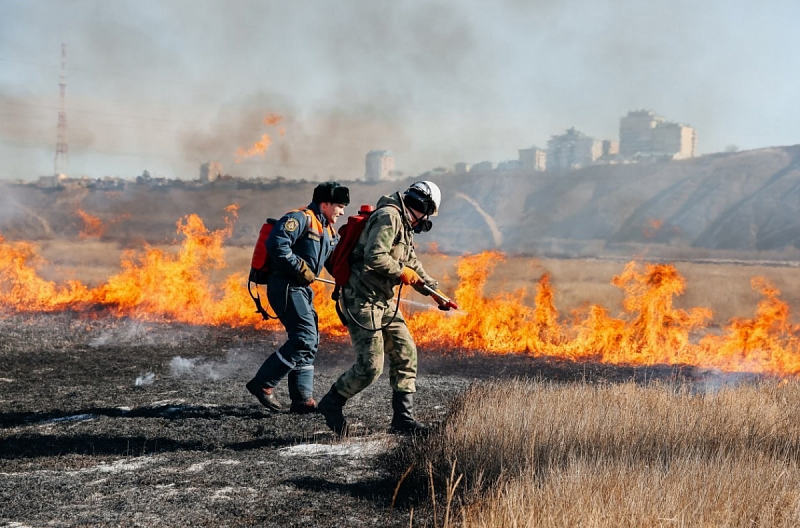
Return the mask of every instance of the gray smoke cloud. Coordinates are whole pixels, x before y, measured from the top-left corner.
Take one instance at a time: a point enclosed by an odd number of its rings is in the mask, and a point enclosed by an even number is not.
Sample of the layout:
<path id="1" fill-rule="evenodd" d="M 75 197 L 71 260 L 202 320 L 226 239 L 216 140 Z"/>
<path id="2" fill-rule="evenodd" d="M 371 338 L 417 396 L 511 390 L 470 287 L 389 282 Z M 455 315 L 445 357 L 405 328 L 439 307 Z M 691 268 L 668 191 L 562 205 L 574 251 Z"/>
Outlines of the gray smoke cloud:
<path id="1" fill-rule="evenodd" d="M 616 139 L 620 117 L 630 109 L 650 108 L 673 120 L 687 122 L 700 130 L 700 151 L 721 150 L 730 143 L 746 148 L 791 142 L 791 126 L 800 112 L 791 104 L 797 36 L 789 24 L 800 12 L 792 2 L 776 2 L 753 10 L 744 2 L 731 6 L 719 0 L 698 4 L 685 0 L 539 1 L 458 2 L 454 0 L 378 2 L 363 0 L 345 3 L 190 0 L 97 3 L 93 0 L 25 2 L 0 0 L 4 15 L 0 23 L 0 114 L 14 114 L 14 120 L 0 120 L 0 153 L 7 162 L 2 176 L 9 176 L 11 166 L 37 173 L 49 173 L 55 139 L 60 44 L 66 42 L 68 51 L 67 90 L 71 170 L 79 173 L 137 175 L 144 169 L 170 177 L 196 178 L 199 164 L 212 159 L 222 162 L 226 172 L 242 176 L 284 176 L 296 178 L 361 177 L 367 150 L 388 149 L 394 151 L 398 169 L 412 175 L 439 165 L 517 158 L 517 149 L 545 142 L 571 125 L 600 139 Z M 266 155 L 235 164 L 236 148 L 250 146 L 268 132 L 275 141 Z M 274 112 L 284 116 L 285 136 L 262 124 L 263 116 Z"/>
<path id="2" fill-rule="evenodd" d="M 219 361 L 206 359 L 202 357 L 186 358 L 177 355 L 171 359 L 169 365 L 169 372 L 172 377 L 183 377 L 197 381 L 208 380 L 214 381 L 238 376 L 245 370 L 252 369 L 256 356 L 256 352 L 240 349 L 235 349 L 227 352 L 224 360 Z"/>
<path id="3" fill-rule="evenodd" d="M 497 224 L 493 217 L 484 210 L 477 201 L 463 193 L 457 192 L 453 195 L 464 200 L 473 206 L 478 214 L 485 222 L 490 229 L 495 247 L 501 247 L 503 242 L 503 237 L 502 233 L 497 226 Z"/>
<path id="4" fill-rule="evenodd" d="M 155 378 L 155 374 L 151 372 L 146 372 L 136 378 L 134 382 L 134 386 L 146 386 L 150 385 L 154 382 Z"/>
<path id="5" fill-rule="evenodd" d="M 22 196 L 11 186 L 0 182 L 0 235 L 7 239 L 10 234 L 24 233 L 29 238 L 48 237 L 53 235 L 53 230 L 49 221 L 41 211 L 26 203 Z"/>
<path id="6" fill-rule="evenodd" d="M 92 347 L 133 347 L 152 346 L 177 347 L 202 341 L 208 333 L 208 329 L 197 327 L 183 326 L 178 328 L 174 327 L 167 327 L 154 323 L 124 319 L 109 328 L 104 328 L 88 339 L 88 345 Z"/>

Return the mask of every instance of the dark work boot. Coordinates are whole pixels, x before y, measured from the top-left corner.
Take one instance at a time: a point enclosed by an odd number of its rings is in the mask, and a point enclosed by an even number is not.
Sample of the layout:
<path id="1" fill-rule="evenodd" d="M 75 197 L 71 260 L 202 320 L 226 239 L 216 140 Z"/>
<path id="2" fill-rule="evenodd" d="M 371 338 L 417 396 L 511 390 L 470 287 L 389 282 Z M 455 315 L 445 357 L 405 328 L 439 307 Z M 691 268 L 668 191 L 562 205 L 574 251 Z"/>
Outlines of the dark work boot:
<path id="1" fill-rule="evenodd" d="M 309 414 L 318 412 L 318 404 L 312 397 L 307 400 L 303 401 L 292 401 L 290 407 L 289 412 L 293 414 Z"/>
<path id="2" fill-rule="evenodd" d="M 393 392 L 392 403 L 393 413 L 393 417 L 390 428 L 390 432 L 395 434 L 418 435 L 426 435 L 429 431 L 427 427 L 413 418 L 413 399 L 414 393 Z"/>
<path id="3" fill-rule="evenodd" d="M 263 406 L 273 411 L 280 411 L 283 407 L 274 395 L 274 386 L 292 370 L 292 366 L 288 364 L 280 357 L 277 351 L 268 357 L 261 366 L 253 379 L 245 385 L 248 391 L 256 397 Z"/>
<path id="4" fill-rule="evenodd" d="M 327 426 L 336 434 L 340 436 L 346 436 L 347 432 L 347 424 L 342 412 L 343 406 L 347 403 L 347 398 L 339 393 L 333 384 L 327 394 L 320 400 L 318 407 L 318 411 L 324 416 Z"/>
<path id="5" fill-rule="evenodd" d="M 288 374 L 288 385 L 290 397 L 292 401 L 289 412 L 296 414 L 308 414 L 317 412 L 317 402 L 312 398 L 313 392 L 314 369 L 313 365 L 306 365 L 301 367 L 297 367 Z"/>
<path id="6" fill-rule="evenodd" d="M 254 378 L 246 384 L 247 390 L 257 398 L 262 405 L 272 411 L 281 411 L 282 406 L 275 396 L 272 388 L 263 387 L 262 383 L 258 379 Z"/>

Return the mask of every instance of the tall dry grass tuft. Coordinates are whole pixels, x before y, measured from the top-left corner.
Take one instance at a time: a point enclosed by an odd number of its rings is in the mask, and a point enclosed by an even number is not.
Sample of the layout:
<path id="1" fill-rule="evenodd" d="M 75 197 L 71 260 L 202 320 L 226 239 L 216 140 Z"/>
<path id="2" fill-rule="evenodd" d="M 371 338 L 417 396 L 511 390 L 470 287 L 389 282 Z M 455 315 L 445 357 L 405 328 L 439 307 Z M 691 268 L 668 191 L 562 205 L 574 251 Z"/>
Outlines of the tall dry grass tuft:
<path id="1" fill-rule="evenodd" d="M 697 394 L 688 387 L 657 385 L 643 387 L 632 384 L 597 386 L 585 384 L 567 386 L 521 380 L 475 384 L 456 401 L 444 426 L 426 441 L 413 444 L 408 458 L 415 468 L 432 468 L 438 490 L 448 489 L 454 462 L 463 478 L 456 502 L 460 502 L 459 524 L 466 526 L 504 527 L 509 526 L 800 526 L 800 382 L 771 382 Z"/>

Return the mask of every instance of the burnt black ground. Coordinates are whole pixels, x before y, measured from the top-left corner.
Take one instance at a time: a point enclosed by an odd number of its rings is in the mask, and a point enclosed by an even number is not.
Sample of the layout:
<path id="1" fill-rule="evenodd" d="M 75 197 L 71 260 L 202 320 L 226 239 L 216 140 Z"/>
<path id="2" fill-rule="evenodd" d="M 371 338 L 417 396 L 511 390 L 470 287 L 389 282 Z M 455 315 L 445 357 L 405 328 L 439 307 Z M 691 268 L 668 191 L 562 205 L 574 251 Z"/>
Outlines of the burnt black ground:
<path id="1" fill-rule="evenodd" d="M 265 357 L 283 341 L 283 334 L 237 329 L 166 324 L 61 313 L 53 315 L 14 315 L 0 318 L 0 526 L 408 526 L 410 507 L 415 506 L 415 525 L 431 522 L 424 503 L 408 500 L 390 514 L 391 496 L 404 468 L 393 462 L 392 454 L 403 440 L 385 433 L 390 419 L 390 390 L 386 376 L 349 402 L 345 409 L 350 422 L 359 424 L 358 437 L 342 440 L 333 437 L 320 415 L 301 416 L 269 413 L 243 388 Z M 600 382 L 696 379 L 702 382 L 709 374 L 698 369 L 669 367 L 637 369 L 522 356 L 471 355 L 421 349 L 416 417 L 431 424 L 442 420 L 453 397 L 477 380 L 504 377 L 535 377 L 562 382 Z M 317 361 L 316 396 L 320 398 L 339 374 L 352 363 L 353 352 L 348 342 L 324 340 Z M 278 397 L 288 405 L 285 383 L 279 386 Z"/>

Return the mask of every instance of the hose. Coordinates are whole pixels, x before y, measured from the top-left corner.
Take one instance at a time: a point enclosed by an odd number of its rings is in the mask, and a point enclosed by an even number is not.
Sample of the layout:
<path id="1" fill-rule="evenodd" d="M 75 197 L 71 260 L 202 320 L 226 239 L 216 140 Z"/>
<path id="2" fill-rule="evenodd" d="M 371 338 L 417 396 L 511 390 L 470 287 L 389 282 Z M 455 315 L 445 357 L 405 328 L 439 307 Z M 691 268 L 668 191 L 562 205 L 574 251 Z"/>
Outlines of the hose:
<path id="1" fill-rule="evenodd" d="M 371 332 L 376 332 L 385 330 L 389 325 L 393 323 L 399 310 L 401 291 L 402 293 L 403 284 L 401 283 L 398 289 L 396 303 L 396 307 L 390 321 L 383 325 L 377 328 L 371 328 L 361 324 L 349 310 L 346 302 L 343 287 L 341 293 L 341 303 L 344 308 L 344 310 L 351 320 L 359 327 L 364 330 Z"/>

